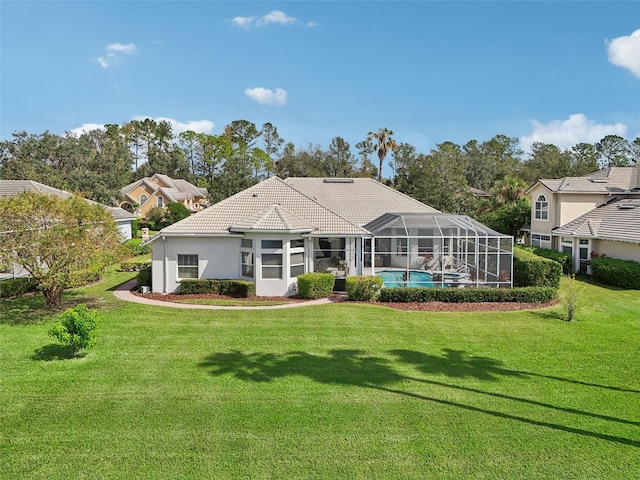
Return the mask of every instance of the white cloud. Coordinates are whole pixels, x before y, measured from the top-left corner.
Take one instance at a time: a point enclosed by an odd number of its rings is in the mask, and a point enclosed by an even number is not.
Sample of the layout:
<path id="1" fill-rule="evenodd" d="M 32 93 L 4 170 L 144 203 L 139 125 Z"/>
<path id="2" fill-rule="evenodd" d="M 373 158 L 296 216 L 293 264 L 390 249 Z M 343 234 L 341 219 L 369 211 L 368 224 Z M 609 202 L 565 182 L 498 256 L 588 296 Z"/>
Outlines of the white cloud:
<path id="1" fill-rule="evenodd" d="M 108 52 L 117 52 L 128 55 L 134 55 L 137 51 L 137 47 L 133 44 L 127 44 L 115 43 L 107 46 L 105 49 Z"/>
<path id="2" fill-rule="evenodd" d="M 536 142 L 552 144 L 562 149 L 568 149 L 579 143 L 595 143 L 599 141 L 607 135 L 616 135 L 624 137 L 627 131 L 627 127 L 622 124 L 598 124 L 593 121 L 588 119 L 583 113 L 570 115 L 567 120 L 554 120 L 545 125 L 535 120 L 532 121 L 533 129 L 533 133 L 527 136 L 523 136 L 520 141 L 522 149 L 526 152 L 530 152 L 532 144 Z"/>
<path id="3" fill-rule="evenodd" d="M 211 133 L 215 125 L 214 123 L 208 120 L 193 120 L 185 122 L 180 122 L 171 118 L 163 117 L 136 116 L 132 119 L 140 121 L 149 118 L 157 122 L 164 121 L 168 122 L 171 125 L 173 134 L 178 134 L 190 130 L 199 133 L 204 133 L 208 134 Z"/>
<path id="4" fill-rule="evenodd" d="M 611 42 L 607 42 L 608 58 L 612 64 L 625 68 L 631 71 L 635 76 L 640 78 L 640 28 L 628 36 L 624 36 L 613 39 Z"/>
<path id="5" fill-rule="evenodd" d="M 255 87 L 257 88 L 245 89 L 245 95 L 261 104 L 281 106 L 287 104 L 287 93 L 284 89 L 277 88 L 274 90 L 268 89 L 261 87 Z"/>
<path id="6" fill-rule="evenodd" d="M 232 18 L 228 22 L 237 27 L 247 29 L 254 27 L 260 27 L 272 25 L 278 25 L 282 26 L 287 25 L 302 25 L 308 27 L 314 27 L 318 24 L 314 22 L 308 22 L 304 23 L 297 18 L 288 15 L 282 11 L 279 10 L 275 10 L 262 16 L 240 16 Z"/>
<path id="7" fill-rule="evenodd" d="M 97 60 L 101 67 L 106 68 L 112 67 L 122 62 L 122 55 L 133 55 L 137 53 L 137 47 L 133 44 L 128 44 L 114 43 L 105 47 L 106 55 L 98 57 Z"/>
<path id="8" fill-rule="evenodd" d="M 86 123 L 78 127 L 68 131 L 68 133 L 76 137 L 78 137 L 85 133 L 95 130 L 99 130 L 104 131 L 105 129 L 105 124 L 90 123 Z"/>

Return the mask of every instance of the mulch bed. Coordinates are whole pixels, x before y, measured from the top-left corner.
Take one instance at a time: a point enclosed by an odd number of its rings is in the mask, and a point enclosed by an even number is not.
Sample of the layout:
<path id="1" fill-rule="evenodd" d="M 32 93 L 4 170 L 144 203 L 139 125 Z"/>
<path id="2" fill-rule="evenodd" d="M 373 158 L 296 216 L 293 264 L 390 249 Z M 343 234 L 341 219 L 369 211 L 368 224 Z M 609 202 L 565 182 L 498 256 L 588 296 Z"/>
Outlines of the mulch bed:
<path id="1" fill-rule="evenodd" d="M 381 306 L 408 311 L 466 312 L 501 311 L 514 311 L 546 308 L 555 304 L 555 302 L 536 304 L 509 302 L 454 303 L 438 302 L 406 303 L 400 302 L 351 302 Z M 219 299 L 242 300 L 238 298 L 223 295 L 203 294 L 163 294 L 155 293 L 143 294 L 136 292 L 131 292 L 135 295 L 155 300 L 174 302 L 191 299 Z M 298 303 L 306 300 L 294 297 L 262 297 L 254 296 L 246 298 L 247 301 L 276 301 L 284 303 Z M 335 302 L 349 302 L 345 295 L 333 294 L 328 297 Z"/>

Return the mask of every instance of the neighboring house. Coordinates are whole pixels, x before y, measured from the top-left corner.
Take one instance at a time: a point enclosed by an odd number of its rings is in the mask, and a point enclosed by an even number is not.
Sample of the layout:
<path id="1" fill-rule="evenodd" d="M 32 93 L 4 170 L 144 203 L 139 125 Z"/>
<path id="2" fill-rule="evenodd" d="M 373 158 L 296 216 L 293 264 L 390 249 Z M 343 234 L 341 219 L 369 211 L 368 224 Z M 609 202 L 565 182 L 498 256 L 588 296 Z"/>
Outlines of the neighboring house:
<path id="1" fill-rule="evenodd" d="M 0 197 L 16 196 L 27 191 L 41 193 L 56 196 L 64 199 L 72 196 L 72 193 L 48 186 L 34 181 L 24 180 L 0 180 Z M 111 213 L 121 233 L 124 240 L 128 240 L 132 238 L 132 232 L 131 223 L 137 216 L 119 207 L 104 206 L 105 209 Z M 94 204 L 98 203 L 90 200 L 86 201 Z"/>
<path id="2" fill-rule="evenodd" d="M 145 177 L 124 187 L 120 191 L 125 199 L 118 205 L 122 208 L 134 213 L 139 217 L 145 217 L 150 210 L 155 207 L 165 208 L 170 203 L 180 202 L 193 213 L 201 210 L 209 205 L 207 189 L 198 187 L 182 179 L 173 179 L 163 174 L 155 174 L 151 177 Z"/>
<path id="3" fill-rule="evenodd" d="M 358 178 L 286 178 L 272 177 L 162 230 L 148 242 L 152 244 L 152 291 L 164 293 L 177 291 L 183 279 L 199 278 L 242 279 L 256 282 L 256 294 L 263 296 L 288 296 L 296 293 L 297 275 L 308 272 L 330 272 L 340 280 L 349 275 L 378 274 L 383 271 L 398 282 L 415 281 L 453 285 L 511 286 L 513 238 L 493 231 L 466 216 L 444 214 L 372 179 Z"/>
<path id="4" fill-rule="evenodd" d="M 527 191 L 531 194 L 532 205 L 529 244 L 571 254 L 574 260 L 573 265 L 575 271 L 587 271 L 589 261 L 592 255 L 604 255 L 616 258 L 640 261 L 640 214 L 636 208 L 640 199 L 640 169 L 636 167 L 612 167 L 581 177 L 567 177 L 560 179 L 541 179 Z"/>

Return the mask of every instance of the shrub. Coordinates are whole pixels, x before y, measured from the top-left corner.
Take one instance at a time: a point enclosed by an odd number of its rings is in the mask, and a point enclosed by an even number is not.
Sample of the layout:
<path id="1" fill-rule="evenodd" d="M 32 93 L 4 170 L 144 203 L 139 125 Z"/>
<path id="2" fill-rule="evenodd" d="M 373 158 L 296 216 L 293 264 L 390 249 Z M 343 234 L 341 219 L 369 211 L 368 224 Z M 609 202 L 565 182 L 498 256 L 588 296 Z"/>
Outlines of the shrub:
<path id="1" fill-rule="evenodd" d="M 147 260 L 145 261 L 136 261 L 122 262 L 120 266 L 120 271 L 125 272 L 139 272 L 149 267 L 151 262 Z"/>
<path id="2" fill-rule="evenodd" d="M 327 297 L 333 290 L 335 280 L 335 276 L 330 273 L 325 273 L 311 272 L 297 276 L 298 291 L 300 298 L 313 299 Z"/>
<path id="3" fill-rule="evenodd" d="M 140 270 L 136 278 L 138 289 L 142 286 L 147 286 L 152 287 L 152 270 L 151 266 L 147 266 L 147 268 Z"/>
<path id="4" fill-rule="evenodd" d="M 584 286 L 581 282 L 577 281 L 573 275 L 568 276 L 561 294 L 560 302 L 566 314 L 566 318 L 569 322 L 573 321 L 577 312 L 581 306 L 584 293 Z"/>
<path id="5" fill-rule="evenodd" d="M 60 322 L 52 327 L 48 332 L 49 336 L 56 338 L 62 343 L 71 347 L 71 356 L 75 355 L 76 350 L 87 348 L 96 343 L 96 336 L 95 331 L 97 327 L 98 319 L 98 315 L 97 311 L 90 311 L 85 305 L 81 304 L 65 311 L 60 317 Z"/>
<path id="6" fill-rule="evenodd" d="M 529 303 L 546 303 L 555 299 L 557 295 L 557 290 L 551 287 L 527 287 L 502 289 L 494 288 L 466 288 L 462 289 L 442 288 L 418 288 L 401 287 L 397 288 L 385 288 L 380 291 L 379 302 L 395 302 L 416 303 L 436 301 L 450 303 L 506 302 Z"/>
<path id="7" fill-rule="evenodd" d="M 539 247 L 528 246 L 526 247 L 519 247 L 525 250 L 530 251 L 536 255 L 541 257 L 553 260 L 561 264 L 563 273 L 566 275 L 570 275 L 573 271 L 572 264 L 572 257 L 570 254 L 556 251 L 554 250 L 541 248 Z"/>
<path id="8" fill-rule="evenodd" d="M 359 301 L 376 301 L 383 286 L 383 281 L 382 277 L 376 276 L 353 276 L 346 278 L 346 291 L 350 300 Z"/>
<path id="9" fill-rule="evenodd" d="M 16 296 L 31 292 L 37 291 L 37 286 L 31 277 L 21 277 L 23 278 L 18 278 L 6 280 L 0 282 L 0 298 L 7 298 Z"/>
<path id="10" fill-rule="evenodd" d="M 521 247 L 516 247 L 513 252 L 514 286 L 518 287 L 535 286 L 546 286 L 555 288 L 559 288 L 562 271 L 562 266 L 556 261 L 541 257 Z"/>
<path id="11" fill-rule="evenodd" d="M 103 268 L 94 268 L 90 269 L 72 272 L 69 276 L 69 280 L 67 288 L 77 288 L 81 287 L 90 283 L 97 282 L 103 278 L 104 270 Z"/>
<path id="12" fill-rule="evenodd" d="M 124 245 L 127 249 L 128 254 L 131 256 L 135 256 L 144 255 L 150 253 L 152 248 L 150 244 L 142 245 L 144 240 L 135 238 L 124 242 Z"/>
<path id="13" fill-rule="evenodd" d="M 629 260 L 622 260 L 601 256 L 594 257 L 591 261 L 591 268 L 593 276 L 600 281 L 606 284 L 622 288 L 635 289 L 640 289 L 640 263 Z"/>
<path id="14" fill-rule="evenodd" d="M 255 283 L 250 281 L 230 279 L 190 279 L 181 281 L 179 292 L 181 294 L 209 294 L 226 295 L 243 298 L 251 297 L 255 295 Z"/>

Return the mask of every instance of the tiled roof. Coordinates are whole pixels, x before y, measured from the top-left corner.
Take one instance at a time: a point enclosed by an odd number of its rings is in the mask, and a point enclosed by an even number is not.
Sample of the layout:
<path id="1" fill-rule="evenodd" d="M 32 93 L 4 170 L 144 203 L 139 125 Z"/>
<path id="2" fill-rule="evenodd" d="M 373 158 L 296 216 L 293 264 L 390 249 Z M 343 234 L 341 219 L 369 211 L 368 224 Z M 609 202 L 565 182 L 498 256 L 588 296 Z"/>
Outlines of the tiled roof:
<path id="1" fill-rule="evenodd" d="M 0 197 L 5 197 L 16 196 L 24 192 L 28 191 L 41 193 L 56 196 L 65 199 L 71 197 L 73 194 L 69 192 L 45 185 L 38 182 L 26 180 L 0 180 Z M 131 220 L 137 218 L 137 216 L 121 208 L 103 205 L 112 215 L 116 221 L 121 220 Z M 92 204 L 97 204 L 99 203 L 87 199 L 86 201 Z"/>
<path id="2" fill-rule="evenodd" d="M 181 201 L 198 197 L 208 197 L 208 193 L 207 189 L 198 187 L 183 179 L 172 179 L 166 175 L 158 174 L 153 175 L 159 179 L 168 187 L 162 187 L 152 182 L 152 177 L 145 177 L 127 185 L 119 190 L 123 195 L 127 195 L 139 185 L 143 183 L 149 186 L 153 192 L 153 190 L 159 189 L 174 201 Z"/>
<path id="3" fill-rule="evenodd" d="M 553 230 L 554 235 L 561 235 L 591 238 L 595 238 L 625 242 L 640 243 L 640 198 L 624 198 L 616 199 L 598 207 L 570 222 Z"/>
<path id="4" fill-rule="evenodd" d="M 275 204 L 266 209 L 252 216 L 242 220 L 230 227 L 230 231 L 236 231 L 240 232 L 249 231 L 311 232 L 317 228 L 306 221 L 283 208 L 279 205 Z"/>
<path id="5" fill-rule="evenodd" d="M 544 185 L 553 192 L 564 193 L 607 194 L 619 194 L 631 191 L 639 187 L 637 176 L 637 167 L 610 167 L 582 177 L 565 177 L 561 179 L 540 179 L 539 182 Z M 640 188 L 634 192 L 640 194 Z"/>
<path id="6" fill-rule="evenodd" d="M 287 221 L 292 222 L 294 216 L 304 220 L 307 224 L 316 227 L 310 234 L 323 236 L 340 235 L 351 235 L 355 236 L 366 235 L 367 231 L 313 199 L 303 194 L 277 177 L 272 177 L 205 209 L 162 230 L 160 235 L 228 235 L 232 226 L 238 226 L 239 222 L 243 225 L 251 219 L 257 219 L 263 212 L 267 212 L 273 205 L 279 205 L 286 214 Z"/>
<path id="7" fill-rule="evenodd" d="M 313 178 L 291 177 L 284 180 L 287 184 L 356 224 L 362 226 L 388 212 L 417 213 L 433 213 L 439 211 L 416 200 L 377 181 L 369 178 Z"/>

